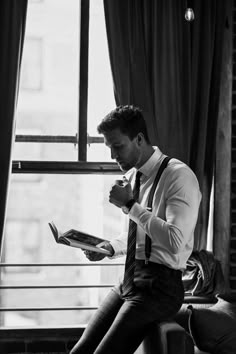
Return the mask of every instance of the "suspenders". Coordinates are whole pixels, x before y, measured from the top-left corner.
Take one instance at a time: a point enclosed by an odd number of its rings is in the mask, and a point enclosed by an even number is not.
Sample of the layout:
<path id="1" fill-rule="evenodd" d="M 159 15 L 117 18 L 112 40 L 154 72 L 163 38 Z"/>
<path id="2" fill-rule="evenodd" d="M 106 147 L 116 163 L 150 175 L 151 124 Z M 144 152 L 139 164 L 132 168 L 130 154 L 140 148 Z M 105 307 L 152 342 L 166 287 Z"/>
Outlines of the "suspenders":
<path id="1" fill-rule="evenodd" d="M 167 156 L 162 162 L 162 163 L 158 171 L 153 184 L 149 195 L 147 209 L 148 211 L 152 211 L 152 203 L 155 190 L 158 183 L 162 174 L 162 173 L 168 164 L 168 163 L 171 159 L 171 158 Z M 145 246 L 145 264 L 148 264 L 151 252 L 151 239 L 146 233 Z"/>

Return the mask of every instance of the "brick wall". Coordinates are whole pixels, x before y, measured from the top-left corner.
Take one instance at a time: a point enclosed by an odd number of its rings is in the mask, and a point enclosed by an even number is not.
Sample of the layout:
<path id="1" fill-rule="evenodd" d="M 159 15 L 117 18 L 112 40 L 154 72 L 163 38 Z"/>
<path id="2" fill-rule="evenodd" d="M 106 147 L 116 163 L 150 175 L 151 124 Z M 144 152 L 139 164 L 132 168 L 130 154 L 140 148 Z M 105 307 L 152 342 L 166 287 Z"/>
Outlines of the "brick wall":
<path id="1" fill-rule="evenodd" d="M 4 329 L 0 330 L 0 353 L 3 354 L 60 354 L 68 354 L 70 349 L 72 348 L 82 334 L 84 327 L 76 327 L 56 328 L 22 328 L 15 330 L 8 329 Z"/>

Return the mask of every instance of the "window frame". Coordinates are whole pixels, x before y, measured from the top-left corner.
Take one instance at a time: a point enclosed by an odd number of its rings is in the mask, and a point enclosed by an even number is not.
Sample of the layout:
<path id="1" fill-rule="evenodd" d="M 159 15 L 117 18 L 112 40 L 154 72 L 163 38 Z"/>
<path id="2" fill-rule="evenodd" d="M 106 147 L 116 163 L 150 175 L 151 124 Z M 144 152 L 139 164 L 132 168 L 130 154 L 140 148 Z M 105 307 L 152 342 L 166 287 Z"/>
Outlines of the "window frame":
<path id="1" fill-rule="evenodd" d="M 77 161 L 56 161 L 26 160 L 21 159 L 12 161 L 12 173 L 17 174 L 93 174 L 97 175 L 104 174 L 108 174 L 113 175 L 122 174 L 122 172 L 116 163 L 110 162 L 93 162 L 87 161 L 87 147 L 92 144 L 104 144 L 104 137 L 94 136 L 89 136 L 87 132 L 88 112 L 88 75 L 89 53 L 89 26 L 90 0 L 80 0 L 80 44 L 79 73 L 78 84 L 79 88 L 78 97 L 78 120 L 77 131 L 74 136 L 66 135 L 37 135 L 15 134 L 15 143 L 61 143 L 72 144 L 78 147 Z M 94 267 L 125 266 L 122 260 L 117 262 L 81 263 L 41 263 L 10 263 L 0 262 L 0 269 L 4 274 L 4 269 L 19 267 L 37 267 L 37 269 L 56 267 Z M 46 307 L 2 307 L 0 302 L 0 313 L 21 311 L 25 312 L 30 311 L 61 311 L 96 310 L 98 306 L 60 306 L 54 307 L 50 306 Z M 52 286 L 20 284 L 22 285 L 0 284 L 0 289 L 7 289 L 11 290 L 24 289 L 65 288 L 110 288 L 115 284 L 90 284 L 80 285 L 68 284 L 66 285 L 56 284 Z M 13 325 L 10 330 L 14 329 Z"/>
<path id="2" fill-rule="evenodd" d="M 16 134 L 15 138 L 15 142 L 19 143 L 23 142 L 42 143 L 71 143 L 78 147 L 78 161 L 42 161 L 38 160 L 34 161 L 26 160 L 12 160 L 12 173 L 64 173 L 101 174 L 110 174 L 119 173 L 120 170 L 116 163 L 110 162 L 87 162 L 87 147 L 91 144 L 103 143 L 104 141 L 103 137 L 93 136 L 89 136 L 87 132 L 87 125 L 88 119 L 87 115 L 88 109 L 88 73 L 89 51 L 89 32 L 90 0 L 81 0 L 80 11 L 80 48 L 79 71 L 78 117 L 78 130 L 75 136 L 63 135 L 26 135 Z"/>

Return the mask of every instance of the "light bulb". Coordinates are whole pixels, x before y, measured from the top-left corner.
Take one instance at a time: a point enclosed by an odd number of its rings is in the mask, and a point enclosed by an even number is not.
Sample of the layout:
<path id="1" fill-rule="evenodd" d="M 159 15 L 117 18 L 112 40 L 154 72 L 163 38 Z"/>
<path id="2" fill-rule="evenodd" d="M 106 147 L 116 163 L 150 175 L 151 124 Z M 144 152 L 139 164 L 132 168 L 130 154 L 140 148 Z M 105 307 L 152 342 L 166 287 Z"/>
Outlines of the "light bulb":
<path id="1" fill-rule="evenodd" d="M 186 21 L 190 22 L 194 20 L 194 13 L 192 8 L 187 8 L 185 12 L 185 17 Z"/>

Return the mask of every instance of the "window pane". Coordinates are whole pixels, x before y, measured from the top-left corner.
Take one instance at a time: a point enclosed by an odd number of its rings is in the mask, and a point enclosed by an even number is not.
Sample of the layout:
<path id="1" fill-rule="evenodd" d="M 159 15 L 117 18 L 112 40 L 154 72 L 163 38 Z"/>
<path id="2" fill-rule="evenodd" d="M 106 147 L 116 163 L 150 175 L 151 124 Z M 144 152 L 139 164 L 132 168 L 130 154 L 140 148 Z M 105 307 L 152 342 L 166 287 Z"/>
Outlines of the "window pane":
<path id="1" fill-rule="evenodd" d="M 97 162 L 101 161 L 110 162 L 114 162 L 114 160 L 111 160 L 111 155 L 110 150 L 105 144 L 101 144 L 97 143 L 99 144 L 92 144 L 88 147 L 87 154 L 87 160 L 89 161 L 93 161 Z"/>
<path id="2" fill-rule="evenodd" d="M 16 130 L 16 134 L 70 135 L 75 136 L 78 129 L 78 105 L 79 51 L 80 16 L 80 0 L 70 0 L 69 5 L 67 0 L 48 0 L 40 2 L 29 2 L 28 7 L 25 38 L 23 54 L 19 96 L 18 100 Z M 21 143 L 16 143 L 14 148 L 13 159 L 46 160 L 54 159 L 55 154 L 58 159 L 77 160 L 77 155 L 73 144 L 49 144 L 45 147 L 43 143 L 38 144 L 38 149 L 34 147 L 35 143 L 29 143 L 23 148 Z"/>
<path id="3" fill-rule="evenodd" d="M 77 161 L 78 151 L 77 145 L 70 143 L 30 143 L 28 142 L 24 143 L 20 142 L 15 144 L 14 156 L 14 160 L 29 160 L 36 161 L 41 160 L 41 161 L 45 160 L 58 161 Z M 32 132 L 29 133 L 32 134 Z"/>
<path id="4" fill-rule="evenodd" d="M 113 85 L 110 64 L 108 50 L 107 38 L 105 24 L 105 20 L 103 4 L 103 0 L 90 0 L 90 15 L 89 38 L 89 71 L 88 94 L 88 131 L 89 135 L 97 135 L 97 126 L 103 117 L 111 110 L 115 108 L 115 102 L 113 90 Z"/>
<path id="5" fill-rule="evenodd" d="M 119 176 L 71 175 L 22 175 L 12 175 L 8 206 L 6 226 L 3 248 L 3 262 L 14 263 L 19 263 L 17 267 L 2 268 L 1 277 L 3 285 L 41 285 L 72 284 L 76 285 L 89 284 L 115 284 L 123 272 L 123 266 L 111 266 L 107 267 L 96 265 L 98 266 L 48 267 L 26 267 L 19 265 L 23 263 L 48 263 L 85 262 L 91 264 L 85 257 L 81 250 L 56 243 L 47 223 L 53 220 L 62 232 L 72 228 L 79 229 L 111 240 L 119 234 L 124 214 L 117 208 L 109 203 L 109 189 L 114 181 Z M 95 288 L 86 289 L 82 288 L 76 289 L 8 289 L 1 291 L 1 306 L 30 307 L 38 306 L 42 307 L 75 306 L 97 306 L 104 297 L 108 290 Z M 93 311 L 44 311 L 40 312 L 36 311 L 21 313 L 4 312 L 2 317 L 5 325 L 53 325 L 86 323 Z M 125 261 L 121 259 L 113 261 L 105 259 L 108 263 Z"/>
<path id="6" fill-rule="evenodd" d="M 24 59 L 22 65 L 20 87 L 21 90 L 42 90 L 42 78 L 43 74 L 42 69 L 42 38 L 32 38 L 28 37 L 25 42 L 24 49 Z"/>

